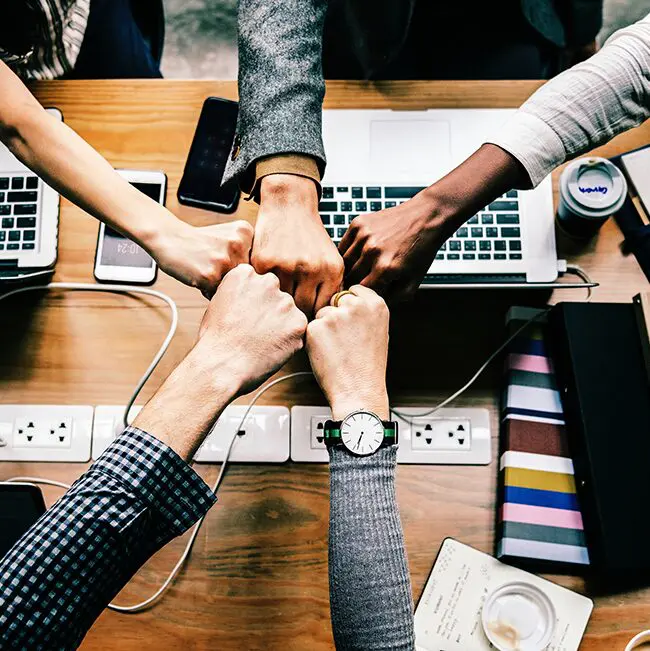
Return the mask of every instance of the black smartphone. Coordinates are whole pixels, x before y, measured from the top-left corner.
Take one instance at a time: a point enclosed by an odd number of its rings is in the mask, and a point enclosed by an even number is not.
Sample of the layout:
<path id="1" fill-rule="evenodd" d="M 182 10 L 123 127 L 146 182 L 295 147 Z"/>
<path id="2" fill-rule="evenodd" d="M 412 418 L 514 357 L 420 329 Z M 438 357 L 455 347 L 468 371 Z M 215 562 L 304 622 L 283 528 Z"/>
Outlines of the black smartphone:
<path id="1" fill-rule="evenodd" d="M 233 213 L 238 205 L 240 193 L 236 180 L 220 185 L 232 147 L 236 130 L 238 110 L 238 102 L 215 97 L 209 97 L 204 102 L 177 194 L 180 203 L 186 205 L 224 213 Z"/>
<path id="2" fill-rule="evenodd" d="M 26 483 L 0 482 L 0 559 L 4 556 L 31 526 L 44 514 L 46 509 L 41 490 L 34 484 Z"/>

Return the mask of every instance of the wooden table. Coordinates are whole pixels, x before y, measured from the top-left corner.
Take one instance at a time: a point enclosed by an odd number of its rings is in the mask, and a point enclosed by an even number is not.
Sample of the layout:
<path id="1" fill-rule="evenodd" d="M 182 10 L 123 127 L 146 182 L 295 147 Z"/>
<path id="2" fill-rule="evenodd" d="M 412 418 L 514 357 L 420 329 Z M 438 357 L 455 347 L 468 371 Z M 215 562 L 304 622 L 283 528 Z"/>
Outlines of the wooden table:
<path id="1" fill-rule="evenodd" d="M 85 650 L 207 649 L 236 650 L 322 651 L 333 647 L 329 621 L 327 569 L 328 476 L 327 466 L 288 463 L 281 465 L 234 466 L 228 471 L 217 506 L 209 514 L 185 570 L 159 605 L 145 614 L 127 616 L 105 611 L 83 643 Z M 1 307 L 0 395 L 3 403 L 124 404 L 167 329 L 165 308 L 152 300 L 93 294 L 52 292 L 45 296 L 26 296 Z M 139 81 L 135 82 L 69 82 L 35 83 L 34 92 L 45 106 L 58 106 L 67 122 L 117 167 L 165 170 L 169 178 L 168 207 L 190 223 L 207 224 L 220 220 L 220 216 L 178 206 L 176 191 L 202 102 L 209 95 L 236 98 L 236 84 L 228 82 Z M 504 315 L 509 305 L 584 299 L 583 291 L 555 292 L 486 292 L 426 292 L 415 303 L 394 311 L 389 378 L 393 405 L 434 404 L 457 388 L 504 338 Z M 449 535 L 488 552 L 493 550 L 494 510 L 497 469 L 495 461 L 488 467 L 401 466 L 398 472 L 398 491 L 415 596 L 419 596 L 442 539 Z M 534 82 L 410 82 L 371 84 L 339 82 L 328 85 L 326 108 L 515 107 L 539 86 Z M 582 248 L 560 241 L 561 253 L 580 264 L 602 285 L 595 292 L 596 301 L 626 301 L 648 285 L 634 259 L 620 254 L 621 234 L 610 220 L 594 242 Z M 596 596 L 596 605 L 582 649 L 594 650 L 622 649 L 626 640 L 650 623 L 650 589 L 611 596 Z M 98 222 L 63 200 L 56 281 L 91 281 Z M 161 274 L 155 286 L 171 295 L 180 305 L 180 327 L 171 349 L 143 392 L 147 399 L 191 346 L 206 303 L 200 294 Z M 152 594 L 175 562 L 186 540 L 176 540 L 147 564 L 118 597 L 120 603 L 134 603 Z M 498 428 L 497 408 L 502 376 L 498 363 L 456 404 L 491 407 L 495 460 Z M 265 404 L 324 404 L 313 382 L 305 380 L 279 386 L 264 397 Z M 21 473 L 72 481 L 85 470 L 84 464 L 1 464 L 0 477 Z M 650 123 L 616 139 L 599 153 L 610 156 L 650 142 Z M 581 578 L 556 577 L 563 585 L 589 593 Z M 256 208 L 244 201 L 237 215 L 253 220 Z M 216 477 L 217 467 L 201 466 L 198 471 L 210 481 Z M 293 359 L 286 370 L 307 368 L 306 358 Z M 45 489 L 48 504 L 56 498 L 56 490 Z"/>

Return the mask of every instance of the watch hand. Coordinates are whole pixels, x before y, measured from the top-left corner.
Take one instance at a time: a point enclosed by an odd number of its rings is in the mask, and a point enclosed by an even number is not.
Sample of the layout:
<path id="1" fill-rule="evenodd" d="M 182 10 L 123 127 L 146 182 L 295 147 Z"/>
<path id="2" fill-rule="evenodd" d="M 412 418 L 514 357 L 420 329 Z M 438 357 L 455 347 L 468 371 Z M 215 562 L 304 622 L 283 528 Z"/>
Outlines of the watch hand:
<path id="1" fill-rule="evenodd" d="M 363 435 L 363 433 L 362 433 L 359 438 L 358 442 L 356 446 L 357 450 L 360 446 Z"/>

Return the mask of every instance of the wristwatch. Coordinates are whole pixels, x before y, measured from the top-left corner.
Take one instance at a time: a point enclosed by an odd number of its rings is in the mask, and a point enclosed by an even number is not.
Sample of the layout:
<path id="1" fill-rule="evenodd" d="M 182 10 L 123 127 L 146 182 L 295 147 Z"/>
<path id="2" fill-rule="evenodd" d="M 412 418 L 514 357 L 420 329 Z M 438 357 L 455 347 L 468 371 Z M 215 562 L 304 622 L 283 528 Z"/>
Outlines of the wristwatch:
<path id="1" fill-rule="evenodd" d="M 355 456 L 365 457 L 373 454 L 383 447 L 387 447 L 397 443 L 398 435 L 398 426 L 396 421 L 383 421 L 375 414 L 368 411 L 361 410 L 349 414 L 343 421 L 326 421 L 324 428 L 324 440 L 326 447 L 342 447 Z"/>

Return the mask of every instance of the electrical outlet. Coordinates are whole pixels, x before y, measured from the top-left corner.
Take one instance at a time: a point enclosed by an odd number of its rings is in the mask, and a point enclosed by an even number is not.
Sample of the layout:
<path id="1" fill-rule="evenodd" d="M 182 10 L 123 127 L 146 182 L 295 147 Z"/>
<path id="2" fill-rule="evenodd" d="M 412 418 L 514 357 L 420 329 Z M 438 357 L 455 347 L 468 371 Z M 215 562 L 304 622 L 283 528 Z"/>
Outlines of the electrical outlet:
<path id="1" fill-rule="evenodd" d="M 90 457 L 93 417 L 93 408 L 89 406 L 12 405 L 0 405 L 0 461 L 41 461 L 64 462 L 87 462 Z"/>
<path id="2" fill-rule="evenodd" d="M 324 440 L 324 424 L 330 417 L 322 413 L 321 415 L 312 416 L 310 422 L 310 445 L 312 450 L 326 450 L 326 446 Z"/>
<path id="3" fill-rule="evenodd" d="M 462 418 L 454 419 L 433 418 L 413 419 L 411 430 L 411 446 L 413 450 L 456 450 L 469 451 L 471 447 L 471 420 Z"/>
<path id="4" fill-rule="evenodd" d="M 414 415 L 407 420 L 394 416 L 398 423 L 398 462 L 424 464 L 489 464 L 491 459 L 490 422 L 488 409 L 442 409 L 427 417 L 416 417 L 428 407 L 396 408 L 399 412 Z M 328 407 L 294 406 L 291 410 L 291 459 L 296 462 L 329 462 L 329 456 L 322 439 L 322 424 L 332 416 Z"/>
<path id="5" fill-rule="evenodd" d="M 275 406 L 256 406 L 252 408 L 242 427 L 241 422 L 248 407 L 236 405 L 227 407 L 194 457 L 195 461 L 205 463 L 218 463 L 222 462 L 234 432 L 239 429 L 230 457 L 230 462 L 283 463 L 289 459 L 290 445 L 290 415 L 287 407 Z"/>
<path id="6" fill-rule="evenodd" d="M 331 419 L 331 410 L 327 407 L 296 406 L 291 409 L 291 459 L 296 462 L 313 462 L 328 463 L 329 455 L 323 440 L 323 426 L 326 420 Z"/>
<path id="7" fill-rule="evenodd" d="M 72 418 L 64 417 L 56 420 L 36 419 L 29 417 L 16 418 L 14 422 L 13 441 L 13 447 L 29 449 L 40 448 L 50 448 L 55 449 L 70 448 L 73 424 Z"/>
<path id="8" fill-rule="evenodd" d="M 92 448 L 92 457 L 95 461 L 110 444 L 124 430 L 123 417 L 126 406 L 105 405 L 95 406 L 94 414 Z M 132 423 L 141 410 L 142 406 L 133 405 L 129 413 L 128 422 Z"/>
<path id="9" fill-rule="evenodd" d="M 394 407 L 404 418 L 393 412 L 393 416 L 398 422 L 398 437 L 399 443 L 398 462 L 403 463 L 452 465 L 485 465 L 491 462 L 490 412 L 486 409 L 472 408 L 449 408 L 437 410 L 429 416 L 418 416 L 429 407 Z"/>

